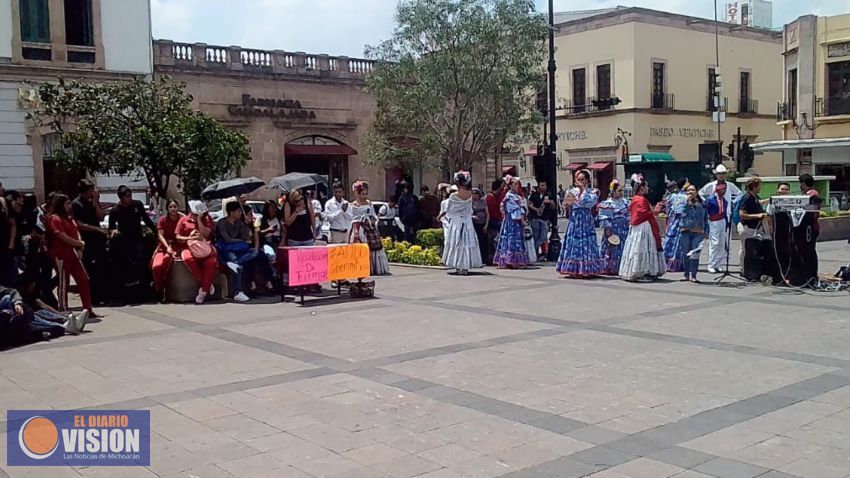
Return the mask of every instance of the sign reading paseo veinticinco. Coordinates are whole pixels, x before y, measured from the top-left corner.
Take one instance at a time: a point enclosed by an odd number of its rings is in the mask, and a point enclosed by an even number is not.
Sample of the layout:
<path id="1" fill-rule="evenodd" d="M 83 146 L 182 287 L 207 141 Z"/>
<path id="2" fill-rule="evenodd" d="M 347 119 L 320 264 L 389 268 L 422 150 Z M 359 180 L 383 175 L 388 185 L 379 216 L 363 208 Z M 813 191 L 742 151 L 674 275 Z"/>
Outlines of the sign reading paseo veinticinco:
<path id="1" fill-rule="evenodd" d="M 305 121 L 315 119 L 316 115 L 315 111 L 306 109 L 301 105 L 300 101 L 289 99 L 257 98 L 247 94 L 242 94 L 242 103 L 239 105 L 232 105 L 228 107 L 228 112 L 232 115 L 236 116 L 255 117 L 266 117 L 290 120 L 300 120 Z"/>

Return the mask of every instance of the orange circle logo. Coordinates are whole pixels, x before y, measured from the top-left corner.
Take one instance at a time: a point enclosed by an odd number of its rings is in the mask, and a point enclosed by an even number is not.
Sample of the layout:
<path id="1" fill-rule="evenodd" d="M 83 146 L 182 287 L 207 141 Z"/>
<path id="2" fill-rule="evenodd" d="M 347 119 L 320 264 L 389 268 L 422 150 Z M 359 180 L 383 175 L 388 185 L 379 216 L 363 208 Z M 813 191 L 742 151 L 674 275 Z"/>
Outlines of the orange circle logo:
<path id="1" fill-rule="evenodd" d="M 36 416 L 27 420 L 22 426 L 19 432 L 19 444 L 23 452 L 32 459 L 45 459 L 52 455 L 58 446 L 59 440 L 59 435 L 58 430 L 54 423 L 46 417 Z"/>

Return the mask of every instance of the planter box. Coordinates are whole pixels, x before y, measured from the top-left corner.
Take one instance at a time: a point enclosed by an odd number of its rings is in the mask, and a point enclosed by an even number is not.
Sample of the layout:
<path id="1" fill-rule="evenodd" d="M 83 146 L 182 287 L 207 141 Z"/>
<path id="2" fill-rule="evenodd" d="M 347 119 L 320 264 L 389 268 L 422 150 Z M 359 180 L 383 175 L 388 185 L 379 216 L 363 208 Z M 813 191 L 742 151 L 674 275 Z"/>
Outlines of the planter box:
<path id="1" fill-rule="evenodd" d="M 820 217 L 821 232 L 817 242 L 844 240 L 846 241 L 850 235 L 850 215 L 845 216 L 827 217 Z M 666 228 L 666 218 L 658 218 L 657 217 L 662 237 Z M 738 240 L 738 234 L 736 228 L 733 228 L 733 233 L 732 238 Z"/>

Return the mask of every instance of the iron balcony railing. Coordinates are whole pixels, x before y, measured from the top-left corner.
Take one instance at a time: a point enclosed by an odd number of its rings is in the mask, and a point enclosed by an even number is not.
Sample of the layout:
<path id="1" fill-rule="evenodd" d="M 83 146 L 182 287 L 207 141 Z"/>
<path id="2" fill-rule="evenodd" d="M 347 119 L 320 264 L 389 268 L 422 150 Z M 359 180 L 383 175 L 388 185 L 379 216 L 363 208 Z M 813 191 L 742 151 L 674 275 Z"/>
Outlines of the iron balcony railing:
<path id="1" fill-rule="evenodd" d="M 674 94 L 670 93 L 665 93 L 653 92 L 651 95 L 651 109 L 669 110 L 673 110 L 675 107 L 675 98 Z"/>
<path id="2" fill-rule="evenodd" d="M 739 114 L 758 114 L 758 100 L 744 98 L 739 99 Z"/>
<path id="3" fill-rule="evenodd" d="M 777 102 L 777 111 L 776 118 L 777 122 L 789 121 L 796 118 L 796 105 L 792 103 L 788 102 Z"/>

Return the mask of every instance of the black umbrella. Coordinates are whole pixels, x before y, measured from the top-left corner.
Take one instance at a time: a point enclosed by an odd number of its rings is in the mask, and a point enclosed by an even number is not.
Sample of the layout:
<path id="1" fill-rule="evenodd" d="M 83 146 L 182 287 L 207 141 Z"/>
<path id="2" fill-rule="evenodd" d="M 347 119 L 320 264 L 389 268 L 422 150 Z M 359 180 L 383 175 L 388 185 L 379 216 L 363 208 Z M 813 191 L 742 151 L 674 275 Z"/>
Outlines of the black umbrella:
<path id="1" fill-rule="evenodd" d="M 268 188 L 272 189 L 276 189 L 288 192 L 320 184 L 328 184 L 328 176 L 318 174 L 293 172 L 273 178 L 268 184 Z"/>
<path id="2" fill-rule="evenodd" d="M 202 196 L 203 200 L 222 199 L 251 193 L 265 185 L 265 182 L 256 177 L 250 177 L 248 178 L 239 178 L 217 182 L 204 189 Z"/>

